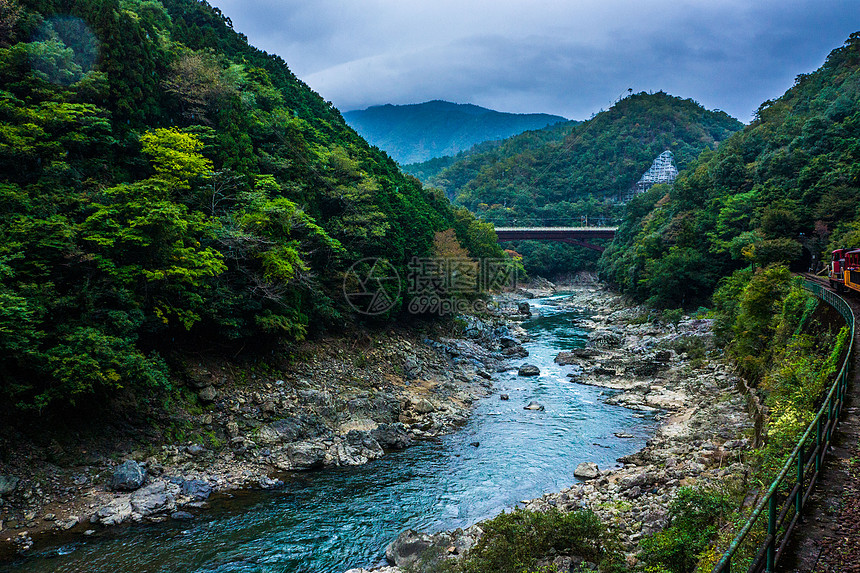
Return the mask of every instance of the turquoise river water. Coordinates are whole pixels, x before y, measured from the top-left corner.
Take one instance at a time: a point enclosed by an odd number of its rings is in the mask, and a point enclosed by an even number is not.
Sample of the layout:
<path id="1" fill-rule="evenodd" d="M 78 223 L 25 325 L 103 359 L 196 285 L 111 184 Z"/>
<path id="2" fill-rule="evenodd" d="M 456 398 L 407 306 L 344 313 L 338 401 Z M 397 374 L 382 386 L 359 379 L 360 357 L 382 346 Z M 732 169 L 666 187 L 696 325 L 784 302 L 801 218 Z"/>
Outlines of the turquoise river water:
<path id="1" fill-rule="evenodd" d="M 300 473 L 286 479 L 283 490 L 241 493 L 231 498 L 212 499 L 212 506 L 193 521 L 111 527 L 87 538 L 75 537 L 37 546 L 32 555 L 14 562 L 0 563 L 0 572 L 65 573 L 173 572 L 198 573 L 341 573 L 348 568 L 381 564 L 385 546 L 406 528 L 436 531 L 467 526 L 515 506 L 519 501 L 562 489 L 576 481 L 572 470 L 582 461 L 595 461 L 602 469 L 616 465 L 615 459 L 640 449 L 657 425 L 653 419 L 637 417 L 633 411 L 603 403 L 602 389 L 573 383 L 566 375 L 569 369 L 552 363 L 557 352 L 583 346 L 588 338 L 581 313 L 554 306 L 560 295 L 531 301 L 535 317 L 522 324 L 534 339 L 524 345 L 531 356 L 513 363 L 531 362 L 542 370 L 538 378 L 517 377 L 516 369 L 495 376 L 493 394 L 477 403 L 468 423 L 461 430 L 435 441 L 427 441 L 360 467 Z M 525 411 L 522 406 L 535 399 L 546 407 L 545 412 Z M 634 439 L 618 439 L 614 432 L 632 434 Z M 500 393 L 509 393 L 510 401 L 500 401 Z"/>

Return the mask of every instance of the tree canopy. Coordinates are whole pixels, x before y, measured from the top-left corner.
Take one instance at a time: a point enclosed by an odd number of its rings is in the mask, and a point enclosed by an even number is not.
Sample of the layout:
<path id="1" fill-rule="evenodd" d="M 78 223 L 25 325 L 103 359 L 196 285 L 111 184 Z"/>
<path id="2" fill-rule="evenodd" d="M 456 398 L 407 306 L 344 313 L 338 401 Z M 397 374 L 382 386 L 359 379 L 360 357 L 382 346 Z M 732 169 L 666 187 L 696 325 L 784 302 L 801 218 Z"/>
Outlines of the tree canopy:
<path id="1" fill-rule="evenodd" d="M 92 396 L 105 397 L 122 388 L 146 393 L 170 383 L 165 358 L 172 351 L 207 344 L 223 345 L 301 337 L 337 325 L 360 321 L 341 294 L 344 277 L 352 264 L 368 256 L 385 259 L 404 276 L 411 257 L 431 255 L 435 233 L 451 229 L 473 255 L 503 256 L 494 240 L 469 213 L 453 209 L 445 198 L 400 172 L 394 162 L 347 127 L 338 111 L 296 78 L 282 59 L 253 48 L 218 9 L 198 0 L 3 0 L 0 5 L 0 390 L 5 404 L 38 409 L 67 406 Z M 396 318 L 408 301 L 401 299 L 382 319 Z"/>

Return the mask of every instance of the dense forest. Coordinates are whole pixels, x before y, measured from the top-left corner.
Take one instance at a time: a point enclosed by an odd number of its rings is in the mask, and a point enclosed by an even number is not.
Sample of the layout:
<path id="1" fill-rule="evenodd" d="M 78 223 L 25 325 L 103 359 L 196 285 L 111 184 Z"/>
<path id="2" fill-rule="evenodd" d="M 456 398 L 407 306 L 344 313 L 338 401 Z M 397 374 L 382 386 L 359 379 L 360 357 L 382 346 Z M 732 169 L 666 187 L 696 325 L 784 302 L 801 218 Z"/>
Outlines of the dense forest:
<path id="1" fill-rule="evenodd" d="M 424 183 L 440 189 L 453 191 L 466 185 L 482 167 L 499 161 L 503 158 L 541 147 L 548 144 L 562 141 L 580 121 L 571 120 L 554 124 L 540 129 L 527 131 L 502 140 L 484 141 L 454 155 L 434 158 L 423 162 L 409 164 L 400 166 L 403 171 L 416 177 Z M 440 176 L 444 170 L 445 176 Z"/>
<path id="2" fill-rule="evenodd" d="M 501 112 L 470 104 L 459 104 L 438 100 L 418 104 L 373 106 L 363 110 L 344 111 L 344 117 L 348 124 L 372 144 L 381 148 L 400 164 L 406 164 L 425 161 L 431 158 L 456 154 L 484 141 L 500 140 L 528 130 L 540 129 L 567 120 L 560 116 L 539 113 L 523 114 Z"/>
<path id="3" fill-rule="evenodd" d="M 860 195 L 860 33 L 854 33 L 841 48 L 832 51 L 824 65 L 814 73 L 798 75 L 794 86 L 778 99 L 761 104 L 751 124 L 713 151 L 705 152 L 682 172 L 672 188 L 656 186 L 630 203 L 618 235 L 600 263 L 603 276 L 634 297 L 664 308 L 688 307 L 706 303 L 721 279 L 741 269 L 784 262 L 801 271 L 820 264 L 820 260 L 831 248 L 860 246 L 860 220 L 857 206 Z"/>
<path id="4" fill-rule="evenodd" d="M 457 239 L 472 255 L 502 256 L 490 227 L 401 172 L 387 155 L 370 146 L 345 124 L 339 112 L 295 77 L 282 59 L 252 48 L 218 9 L 197 0 L 0 0 L 0 395 L 5 406 L 41 410 L 86 402 L 90 396 L 104 397 L 123 387 L 145 393 L 169 385 L 166 351 L 215 345 L 256 348 L 358 320 L 340 293 L 347 268 L 365 257 L 383 257 L 402 273 L 411 257 L 431 255 L 434 233 L 453 228 Z M 384 318 L 395 318 L 407 301 L 401 300 Z"/>
<path id="5" fill-rule="evenodd" d="M 497 224 L 515 224 L 527 226 L 577 224 L 587 215 L 591 222 L 612 222 L 623 211 L 615 198 L 634 184 L 657 156 L 667 149 L 673 151 L 678 169 L 686 168 L 702 151 L 713 149 L 743 125 L 723 112 L 707 110 L 695 102 L 660 92 L 633 94 L 587 121 L 577 124 L 564 124 L 514 137 L 488 151 L 469 154 L 426 179 L 428 183 L 442 189 L 459 205 L 466 206 L 484 219 Z M 552 276 L 577 268 L 594 268 L 600 254 L 565 245 L 524 242 L 515 245 L 530 273 Z M 432 173 L 429 163 L 408 168 L 415 174 Z"/>

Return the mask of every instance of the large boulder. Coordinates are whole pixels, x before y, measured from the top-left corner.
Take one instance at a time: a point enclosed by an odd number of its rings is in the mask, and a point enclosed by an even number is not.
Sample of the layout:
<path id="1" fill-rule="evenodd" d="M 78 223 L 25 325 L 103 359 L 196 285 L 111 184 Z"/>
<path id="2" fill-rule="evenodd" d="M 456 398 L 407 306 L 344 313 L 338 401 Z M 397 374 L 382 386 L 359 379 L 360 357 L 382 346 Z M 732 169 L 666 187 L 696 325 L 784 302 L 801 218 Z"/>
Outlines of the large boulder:
<path id="1" fill-rule="evenodd" d="M 620 346 L 623 342 L 623 337 L 617 333 L 606 331 L 594 331 L 589 334 L 588 346 L 602 348 L 615 348 Z"/>
<path id="2" fill-rule="evenodd" d="M 171 512 L 175 509 L 175 500 L 176 496 L 180 491 L 180 487 L 175 484 L 162 481 L 158 481 L 134 492 L 130 497 L 130 501 L 133 511 L 141 516 L 148 516 L 156 513 Z"/>
<path id="3" fill-rule="evenodd" d="M 373 420 L 379 423 L 387 423 L 396 422 L 400 414 L 400 401 L 396 396 L 390 393 L 378 392 L 371 397 L 355 398 L 347 402 L 347 407 L 352 418 L 365 418 Z"/>
<path id="4" fill-rule="evenodd" d="M 257 444 L 267 445 L 279 443 L 286 443 L 315 438 L 327 433 L 328 429 L 318 417 L 303 413 L 295 416 L 274 421 L 260 427 L 254 440 Z"/>
<path id="5" fill-rule="evenodd" d="M 537 366 L 530 364 L 524 364 L 519 367 L 518 372 L 518 376 L 540 376 L 540 370 Z"/>
<path id="6" fill-rule="evenodd" d="M 218 395 L 218 391 L 212 386 L 208 386 L 198 391 L 198 398 L 203 402 L 208 403 L 213 402 L 217 399 Z"/>
<path id="7" fill-rule="evenodd" d="M 91 519 L 92 523 L 99 523 L 106 526 L 115 525 L 123 522 L 129 519 L 132 514 L 132 509 L 129 498 L 127 495 L 115 499 L 106 505 L 98 509 Z"/>
<path id="8" fill-rule="evenodd" d="M 508 358 L 524 358 L 529 356 L 529 351 L 519 344 L 514 346 L 506 347 L 501 350 L 502 355 Z"/>
<path id="9" fill-rule="evenodd" d="M 357 430 L 351 430 L 347 434 L 344 440 L 337 444 L 335 449 L 336 463 L 341 466 L 353 466 L 362 465 L 371 460 L 381 458 L 384 454 L 383 449 L 376 440 L 367 433 Z"/>
<path id="10" fill-rule="evenodd" d="M 581 479 L 592 479 L 596 478 L 600 475 L 600 471 L 596 463 L 590 462 L 581 462 L 576 468 L 574 472 L 574 476 Z"/>
<path id="11" fill-rule="evenodd" d="M 420 533 L 408 528 L 386 547 L 385 556 L 388 561 L 403 569 L 411 568 L 418 565 L 427 552 L 434 546 L 434 538 L 425 533 Z"/>
<path id="12" fill-rule="evenodd" d="M 434 412 L 436 409 L 432 402 L 425 398 L 422 398 L 413 403 L 413 408 L 416 413 L 421 414 L 426 414 Z"/>
<path id="13" fill-rule="evenodd" d="M 569 351 L 560 351 L 554 360 L 555 363 L 563 366 L 567 365 L 578 364 L 578 359 L 577 355 L 573 352 Z"/>
<path id="14" fill-rule="evenodd" d="M 212 488 L 207 481 L 196 479 L 192 479 L 190 480 L 184 480 L 181 485 L 181 494 L 195 501 L 204 501 L 212 494 Z"/>
<path id="15" fill-rule="evenodd" d="M 115 469 L 111 479 L 110 485 L 111 489 L 118 491 L 132 491 L 136 490 L 142 486 L 146 478 L 146 470 L 134 460 L 127 460 Z"/>
<path id="16" fill-rule="evenodd" d="M 17 477 L 5 475 L 0 475 L 0 496 L 8 494 L 12 492 L 17 488 L 19 481 Z"/>
<path id="17" fill-rule="evenodd" d="M 401 423 L 394 423 L 392 424 L 381 424 L 370 433 L 371 437 L 377 441 L 383 448 L 390 449 L 402 449 L 412 445 L 412 440 L 405 425 Z"/>
<path id="18" fill-rule="evenodd" d="M 289 467 L 283 467 L 282 469 L 304 470 L 321 467 L 325 465 L 326 455 L 326 449 L 324 445 L 318 442 L 300 442 L 296 444 L 291 444 L 287 449 L 287 457 L 289 461 Z"/>

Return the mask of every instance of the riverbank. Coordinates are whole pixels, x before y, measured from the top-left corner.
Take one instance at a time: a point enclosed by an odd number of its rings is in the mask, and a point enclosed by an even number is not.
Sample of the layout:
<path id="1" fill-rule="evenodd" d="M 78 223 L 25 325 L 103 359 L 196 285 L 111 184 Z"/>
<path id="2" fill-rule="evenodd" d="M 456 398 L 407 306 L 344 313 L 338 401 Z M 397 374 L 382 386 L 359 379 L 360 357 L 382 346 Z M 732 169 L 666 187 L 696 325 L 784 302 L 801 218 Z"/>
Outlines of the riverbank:
<path id="1" fill-rule="evenodd" d="M 686 317 L 673 324 L 654 321 L 646 308 L 629 306 L 613 294 L 594 286 L 580 288 L 556 304 L 591 312 L 589 344 L 584 348 L 558 354 L 555 362 L 567 366 L 572 383 L 607 388 L 604 401 L 655 416 L 662 422 L 656 433 L 641 451 L 619 459 L 616 468 L 601 468 L 587 461 L 569 469 L 580 480 L 563 490 L 520 503 L 524 509 L 541 511 L 553 508 L 565 511 L 587 508 L 595 512 L 613 533 L 617 533 L 630 566 L 635 564 L 639 540 L 667 526 L 669 505 L 681 487 L 694 486 L 723 489 L 743 484 L 749 468 L 744 461 L 750 450 L 754 424 L 748 412 L 740 382 L 713 346 L 710 321 Z M 453 559 L 461 558 L 481 535 L 480 523 L 466 529 L 432 535 L 406 530 L 389 547 L 385 557 L 399 568 L 413 566 L 420 555 L 434 554 Z M 577 563 L 575 558 L 563 555 L 547 558 L 546 562 L 566 573 Z M 387 568 L 385 573 L 395 573 L 398 568 Z"/>
<path id="2" fill-rule="evenodd" d="M 357 333 L 307 342 L 291 348 L 289 359 L 273 364 L 243 365 L 217 358 L 186 357 L 176 376 L 179 398 L 153 424 L 128 427 L 114 436 L 107 427 L 81 438 L 52 436 L 50 440 L 5 430 L 0 467 L 0 554 L 25 553 L 53 533 L 65 536 L 88 535 L 119 523 L 191 519 L 208 506 L 210 496 L 247 488 L 279 488 L 287 471 L 360 465 L 383 456 L 386 450 L 405 448 L 416 441 L 446 434 L 464 423 L 474 401 L 488 393 L 493 372 L 504 369 L 505 355 L 521 347 L 502 317 L 459 320 L 446 326 L 419 324 L 417 328 Z"/>

